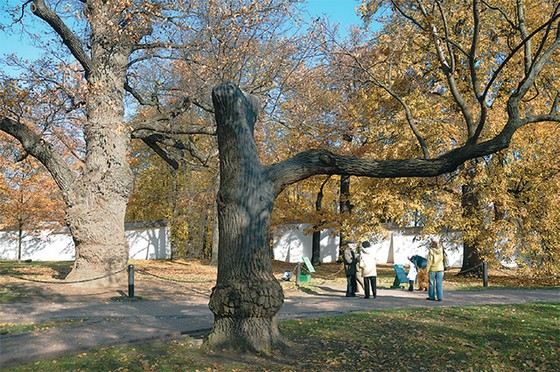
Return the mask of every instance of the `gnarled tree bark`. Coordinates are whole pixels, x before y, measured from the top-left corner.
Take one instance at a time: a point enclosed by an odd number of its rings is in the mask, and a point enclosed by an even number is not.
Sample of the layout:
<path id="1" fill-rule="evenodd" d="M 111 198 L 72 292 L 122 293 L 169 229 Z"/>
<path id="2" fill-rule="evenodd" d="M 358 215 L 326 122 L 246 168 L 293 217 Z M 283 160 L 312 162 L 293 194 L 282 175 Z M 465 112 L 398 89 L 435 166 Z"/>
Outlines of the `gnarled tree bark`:
<path id="1" fill-rule="evenodd" d="M 283 304 L 283 293 L 280 285 L 272 274 L 272 251 L 268 239 L 270 219 L 274 200 L 276 196 L 274 185 L 258 158 L 253 132 L 258 110 L 256 100 L 247 97 L 233 84 L 225 84 L 215 88 L 212 95 L 215 111 L 220 159 L 220 186 L 218 194 L 219 247 L 217 284 L 213 289 L 209 305 L 215 319 L 213 329 L 206 342 L 209 347 L 220 349 L 224 348 L 244 351 L 269 352 L 272 348 L 283 344 L 274 316 Z"/>

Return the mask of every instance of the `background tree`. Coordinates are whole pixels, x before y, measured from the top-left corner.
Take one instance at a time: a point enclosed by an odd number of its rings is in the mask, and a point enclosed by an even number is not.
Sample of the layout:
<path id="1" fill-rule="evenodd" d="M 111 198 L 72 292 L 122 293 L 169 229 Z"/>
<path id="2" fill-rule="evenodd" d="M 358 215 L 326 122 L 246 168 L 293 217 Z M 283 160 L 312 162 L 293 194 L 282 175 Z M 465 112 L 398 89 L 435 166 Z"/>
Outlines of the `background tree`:
<path id="1" fill-rule="evenodd" d="M 173 78 L 162 79 L 157 69 L 146 68 L 146 73 L 141 74 L 146 96 L 159 95 L 163 91 L 176 101 L 183 100 L 185 91 L 189 91 L 189 100 L 193 102 L 191 110 L 182 116 L 191 123 L 202 126 L 214 126 L 212 104 L 210 100 L 212 87 L 222 81 L 227 80 L 242 83 L 245 90 L 260 97 L 265 106 L 262 118 L 266 123 L 258 135 L 263 139 L 262 144 L 271 155 L 277 150 L 274 134 L 284 129 L 279 121 L 279 107 L 296 82 L 295 74 L 314 53 L 314 45 L 308 41 L 313 39 L 312 31 L 307 33 L 306 26 L 298 23 L 293 1 L 283 0 L 264 1 L 224 1 L 200 2 L 195 18 L 197 26 L 196 31 L 187 29 L 181 33 L 180 38 L 189 41 L 190 47 L 171 59 L 168 69 Z M 189 209 L 179 208 L 177 219 L 187 223 L 189 233 L 184 235 L 191 251 L 203 250 L 204 245 L 209 246 L 208 240 L 217 237 L 217 230 L 207 233 L 205 226 L 212 227 L 216 225 L 216 213 L 209 215 L 208 210 L 217 210 L 206 205 L 208 200 L 213 200 L 218 186 L 212 187 L 206 184 L 209 178 L 218 180 L 216 140 L 195 135 L 185 136 L 155 133 L 152 137 L 159 140 L 157 148 L 177 174 L 189 175 L 197 173 L 202 177 L 192 177 L 193 182 L 185 181 L 177 199 L 180 203 L 190 203 Z M 144 109 L 136 120 L 153 115 L 156 109 Z M 195 168 L 201 168 L 200 172 L 190 173 Z"/>
<path id="2" fill-rule="evenodd" d="M 134 97 L 140 97 L 129 82 L 128 73 L 134 69 L 133 56 L 148 58 L 143 52 L 155 46 L 148 41 L 156 39 L 160 41 L 164 32 L 174 28 L 173 18 L 184 15 L 175 3 L 171 15 L 166 7 L 170 4 L 143 2 L 134 6 L 128 2 L 91 0 L 78 4 L 57 3 L 52 6 L 43 0 L 25 3 L 18 11 L 24 14 L 25 6 L 55 34 L 55 45 L 63 44 L 63 52 L 52 50 L 51 58 L 34 63 L 18 78 L 4 77 L 0 122 L 0 129 L 16 138 L 26 152 L 40 161 L 52 175 L 62 194 L 66 207 L 66 220 L 76 246 L 76 258 L 74 266 L 67 279 L 83 279 L 96 277 L 124 269 L 128 258 L 128 251 L 124 233 L 124 221 L 125 209 L 132 186 L 133 177 L 127 158 L 133 127 L 124 120 L 125 91 L 129 90 Z M 165 28 L 157 23 L 166 20 Z M 49 48 L 49 43 L 43 41 L 44 48 Z"/>
<path id="3" fill-rule="evenodd" d="M 364 10 L 368 15 L 368 6 L 375 8 L 385 4 L 393 10 L 384 20 L 388 25 L 375 36 L 372 49 L 362 48 L 347 54 L 362 71 L 362 83 L 367 98 L 357 100 L 360 109 L 369 107 L 377 112 L 375 118 L 383 118 L 385 112 L 395 116 L 390 125 L 399 125 L 404 129 L 400 139 L 396 140 L 395 131 L 383 136 L 379 126 L 370 126 L 373 136 L 382 134 L 387 151 L 397 151 L 404 157 L 403 150 L 418 148 L 426 156 L 426 150 L 439 152 L 453 146 L 458 141 L 466 141 L 462 126 L 466 122 L 485 121 L 487 134 L 496 133 L 505 119 L 510 91 L 515 88 L 515 81 L 510 78 L 529 71 L 535 58 L 535 45 L 540 43 L 539 54 L 547 43 L 538 37 L 549 34 L 550 30 L 529 37 L 528 25 L 535 27 L 545 24 L 549 15 L 554 13 L 553 2 L 472 2 L 452 7 L 445 2 L 414 2 L 414 6 L 405 2 L 364 2 Z M 463 269 L 470 269 L 491 256 L 493 244 L 489 245 L 488 237 L 488 201 L 480 184 L 493 157 L 466 163 L 462 171 L 440 181 L 440 191 L 430 191 L 414 201 L 407 199 L 416 211 L 420 205 L 428 219 L 428 229 L 434 231 L 459 227 L 463 230 L 464 250 Z M 529 101 L 534 111 L 547 112 L 553 105 L 558 88 L 550 84 L 559 71 L 554 64 L 549 64 L 534 84 Z M 376 89 L 392 100 L 387 102 L 367 100 Z M 489 80 L 496 86 L 483 92 L 477 85 Z M 442 46 L 434 53 L 429 51 L 437 37 Z M 500 64 L 508 53 L 515 62 Z M 477 42 L 473 44 L 471 30 L 478 30 Z M 526 12 L 525 9 L 546 9 L 546 12 Z M 498 76 L 494 73 L 498 68 L 503 72 Z M 419 28 L 430 32 L 418 34 Z M 473 59 L 471 54 L 483 51 Z M 407 181 L 412 185 L 419 186 L 415 181 Z M 379 181 L 367 181 L 379 186 Z M 402 85 L 412 79 L 413 84 Z M 487 97 L 484 101 L 480 99 L 483 94 Z M 442 139 L 441 132 L 449 137 Z M 462 201 L 458 206 L 455 197 Z M 407 184 L 397 181 L 402 187 Z M 463 213 L 456 213 L 458 207 Z M 484 26 L 494 24 L 494 28 Z M 412 135 L 416 137 L 416 147 Z"/>
<path id="4" fill-rule="evenodd" d="M 40 229 L 59 229 L 63 223 L 62 200 L 59 193 L 50 176 L 35 162 L 28 158 L 17 163 L 5 162 L 0 175 L 1 182 L 0 191 L 0 228 L 7 230 L 15 230 L 17 234 L 17 259 L 21 261 L 23 252 L 23 241 L 26 237 L 31 236 Z"/>

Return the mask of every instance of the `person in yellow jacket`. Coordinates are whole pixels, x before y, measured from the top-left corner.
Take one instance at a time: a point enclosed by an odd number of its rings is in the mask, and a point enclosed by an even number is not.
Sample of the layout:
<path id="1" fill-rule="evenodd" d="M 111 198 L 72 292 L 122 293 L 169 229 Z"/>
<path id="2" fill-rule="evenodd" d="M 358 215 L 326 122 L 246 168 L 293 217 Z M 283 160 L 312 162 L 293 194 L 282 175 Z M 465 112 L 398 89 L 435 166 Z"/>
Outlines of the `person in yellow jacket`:
<path id="1" fill-rule="evenodd" d="M 444 253 L 438 237 L 431 238 L 428 257 L 427 269 L 429 276 L 428 300 L 433 300 L 442 301 L 443 297 L 443 285 L 444 263 Z"/>

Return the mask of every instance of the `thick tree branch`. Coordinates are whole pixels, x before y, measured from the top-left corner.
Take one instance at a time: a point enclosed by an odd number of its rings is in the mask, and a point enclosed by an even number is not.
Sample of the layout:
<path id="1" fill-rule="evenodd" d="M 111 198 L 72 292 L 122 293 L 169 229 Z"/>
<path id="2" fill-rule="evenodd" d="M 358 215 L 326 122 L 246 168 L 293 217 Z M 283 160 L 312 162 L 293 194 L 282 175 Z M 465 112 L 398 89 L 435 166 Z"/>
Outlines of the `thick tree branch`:
<path id="1" fill-rule="evenodd" d="M 60 36 L 63 42 L 69 49 L 73 56 L 75 57 L 85 70 L 86 78 L 91 73 L 92 67 L 92 63 L 89 56 L 85 52 L 78 37 L 70 30 L 58 15 L 45 4 L 44 0 L 34 0 L 31 6 L 31 9 L 34 14 L 49 24 L 54 31 Z"/>
<path id="2" fill-rule="evenodd" d="M 338 155 L 326 150 L 311 150 L 300 153 L 289 159 L 267 167 L 267 172 L 275 185 L 275 189 L 278 193 L 287 186 L 317 174 L 332 175 L 336 174 L 371 177 L 376 178 L 421 177 L 431 177 L 450 172 L 468 160 L 491 154 L 508 147 L 515 131 L 520 125 L 514 122 L 509 122 L 500 133 L 492 139 L 478 144 L 468 144 L 448 152 L 435 159 L 364 160 L 353 156 Z"/>
<path id="3" fill-rule="evenodd" d="M 21 144 L 26 152 L 34 157 L 44 165 L 51 174 L 55 181 L 62 191 L 66 191 L 70 189 L 76 179 L 76 175 L 71 170 L 61 154 L 52 145 L 41 138 L 41 136 L 34 132 L 25 125 L 15 120 L 8 118 L 2 118 L 0 121 L 0 129 L 17 139 Z"/>

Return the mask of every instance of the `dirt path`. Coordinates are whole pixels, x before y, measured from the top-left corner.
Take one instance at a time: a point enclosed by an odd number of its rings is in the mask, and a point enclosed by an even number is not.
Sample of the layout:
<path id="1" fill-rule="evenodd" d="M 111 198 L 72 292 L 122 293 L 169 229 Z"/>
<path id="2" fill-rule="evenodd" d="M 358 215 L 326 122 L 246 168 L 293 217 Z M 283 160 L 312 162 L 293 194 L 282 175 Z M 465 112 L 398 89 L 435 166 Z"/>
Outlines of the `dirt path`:
<path id="1" fill-rule="evenodd" d="M 191 291 L 177 288 L 176 292 L 168 291 L 156 298 L 157 290 L 141 301 L 116 301 L 104 296 L 90 298 L 86 301 L 80 298 L 74 301 L 49 301 L 43 298 L 39 301 L 17 302 L 0 305 L 0 323 L 36 323 L 60 321 L 59 325 L 44 330 L 13 335 L 0 335 L 0 367 L 51 357 L 71 352 L 87 350 L 94 347 L 144 341 L 155 339 L 176 338 L 186 334 L 200 338 L 212 327 L 212 315 L 207 306 L 209 291 L 202 289 Z M 315 291 L 287 291 L 285 303 L 279 314 L 280 319 L 323 316 L 359 311 L 399 308 L 453 306 L 539 302 L 560 302 L 560 290 L 521 290 L 447 291 L 443 303 L 425 301 L 426 292 L 410 292 L 402 290 L 379 289 L 377 299 L 346 298 L 342 289 L 319 285 Z"/>

